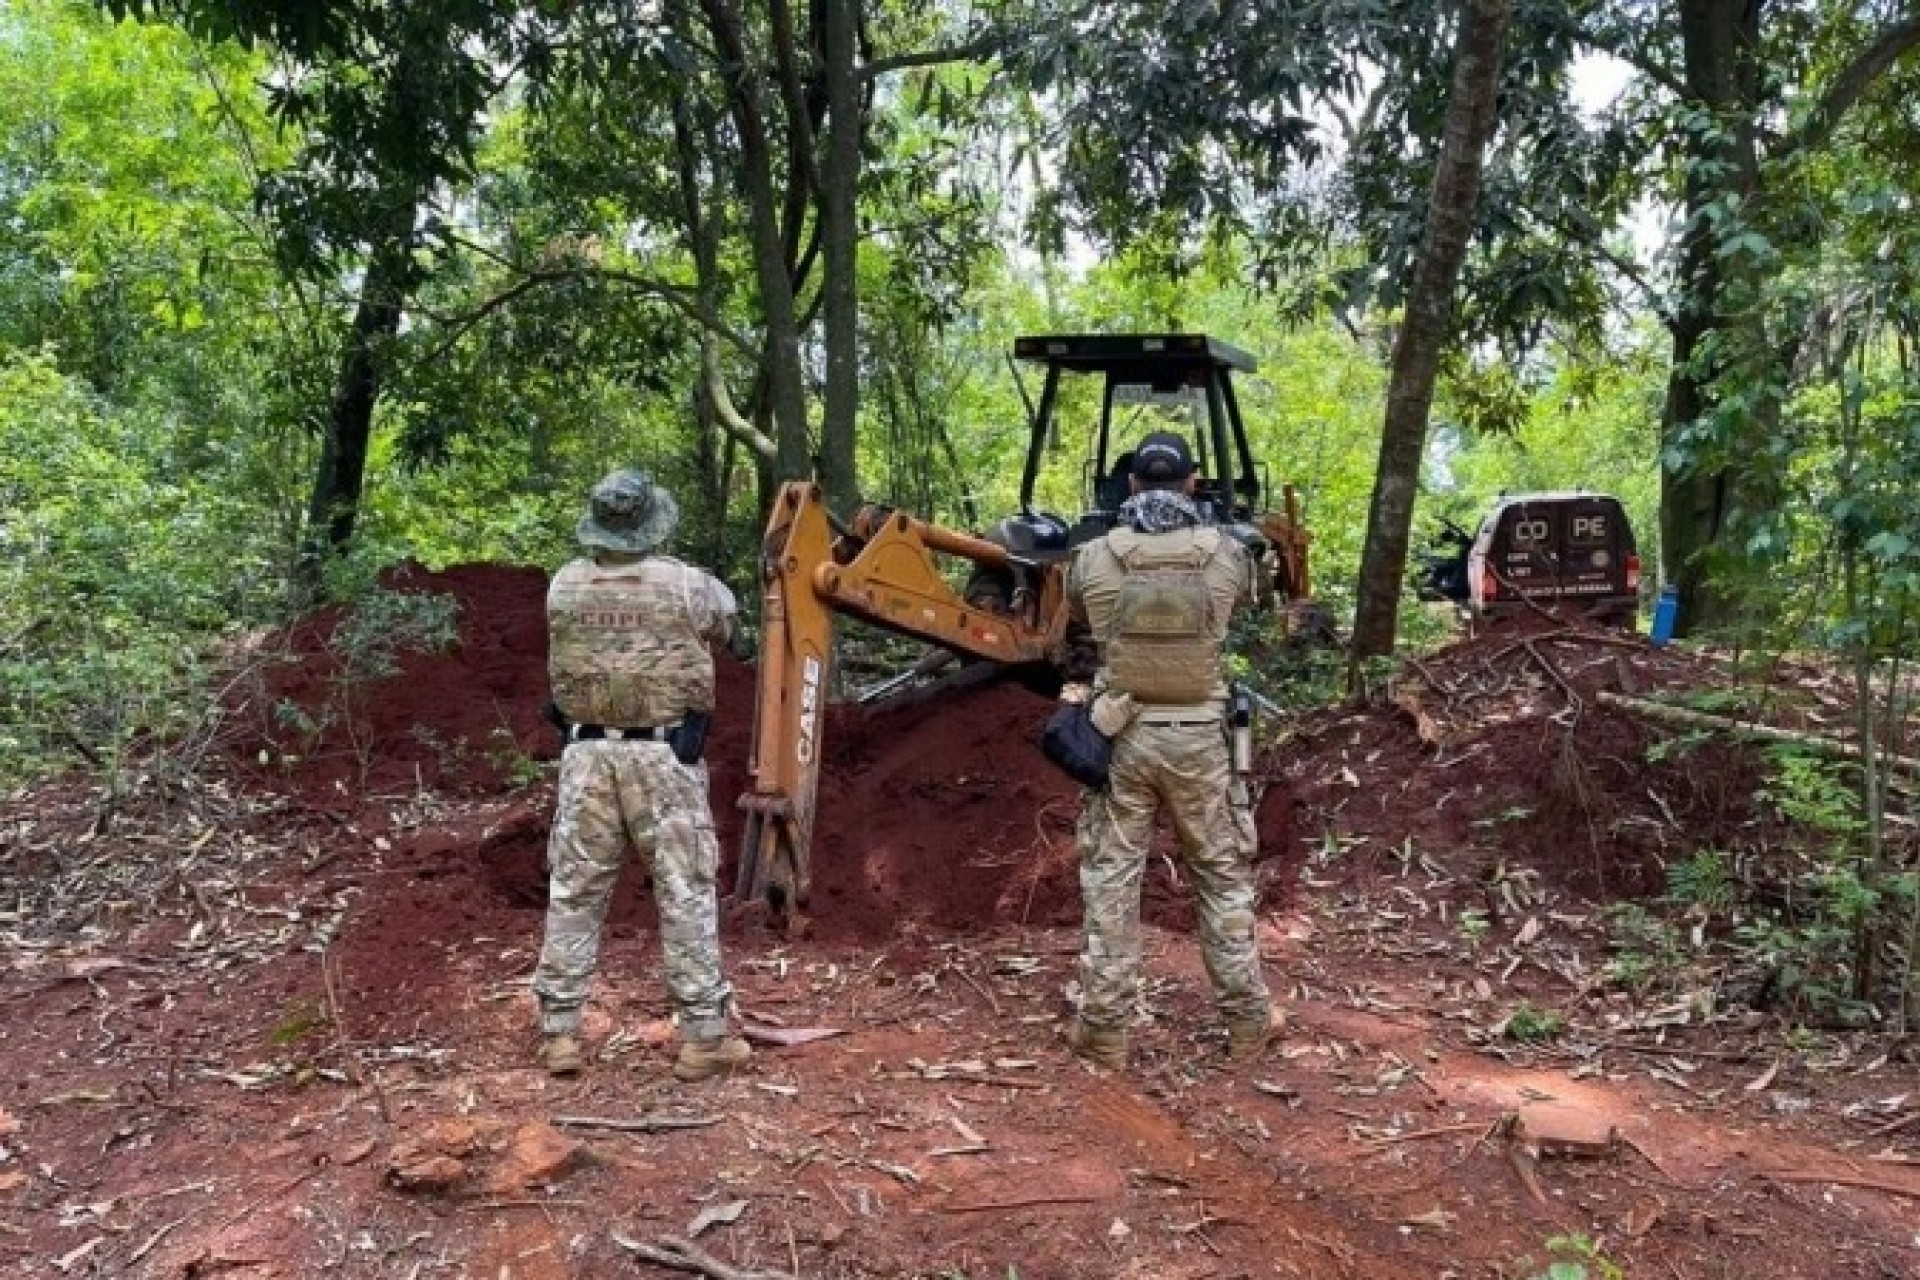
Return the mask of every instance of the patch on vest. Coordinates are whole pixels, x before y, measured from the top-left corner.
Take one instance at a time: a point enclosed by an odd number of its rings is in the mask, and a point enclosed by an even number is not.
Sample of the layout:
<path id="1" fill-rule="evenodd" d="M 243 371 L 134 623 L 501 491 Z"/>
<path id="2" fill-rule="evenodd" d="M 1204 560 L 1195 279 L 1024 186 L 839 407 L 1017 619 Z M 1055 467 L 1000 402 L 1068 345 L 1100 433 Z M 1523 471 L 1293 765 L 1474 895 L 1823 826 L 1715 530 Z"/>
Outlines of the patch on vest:
<path id="1" fill-rule="evenodd" d="M 1217 679 L 1219 648 L 1212 624 L 1212 600 L 1204 569 L 1170 567 L 1130 568 L 1117 600 L 1106 658 L 1112 684 L 1145 703 L 1195 704 L 1207 699 Z"/>

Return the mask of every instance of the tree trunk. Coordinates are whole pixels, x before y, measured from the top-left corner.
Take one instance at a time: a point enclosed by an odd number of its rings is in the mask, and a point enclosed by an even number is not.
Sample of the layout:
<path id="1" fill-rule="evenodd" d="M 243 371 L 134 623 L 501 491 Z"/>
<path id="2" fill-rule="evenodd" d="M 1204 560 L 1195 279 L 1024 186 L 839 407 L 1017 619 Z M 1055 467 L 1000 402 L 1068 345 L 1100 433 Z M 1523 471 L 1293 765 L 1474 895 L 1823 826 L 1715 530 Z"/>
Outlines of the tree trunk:
<path id="1" fill-rule="evenodd" d="M 1711 390 L 1717 370 L 1701 357 L 1729 322 L 1722 312 L 1729 285 L 1716 252 L 1718 233 L 1708 216 L 1709 207 L 1732 191 L 1751 197 L 1759 180 L 1753 116 L 1758 107 L 1758 51 L 1760 6 L 1744 0 L 1681 0 L 1680 21 L 1686 86 L 1695 103 L 1713 116 L 1713 128 L 1683 130 L 1687 164 L 1677 303 L 1672 327 L 1673 356 L 1661 427 L 1663 453 L 1661 510 L 1663 577 L 1680 590 L 1679 635 L 1729 623 L 1734 610 L 1733 593 L 1715 587 L 1711 554 L 1718 545 L 1734 501 L 1735 474 L 1723 457 L 1690 464 L 1685 457 L 1700 447 L 1685 440 L 1688 430 L 1711 408 Z"/>
<path id="2" fill-rule="evenodd" d="M 1448 111 L 1420 250 L 1392 360 L 1387 409 L 1361 567 L 1353 647 L 1355 659 L 1391 653 L 1396 637 L 1398 606 L 1406 568 L 1411 523 L 1439 362 L 1450 339 L 1453 296 L 1474 222 L 1485 148 L 1494 131 L 1504 38 L 1513 0 L 1467 0 L 1462 12 Z"/>
<path id="3" fill-rule="evenodd" d="M 766 330 L 766 362 L 777 455 L 774 464 L 775 480 L 802 479 L 811 474 L 799 326 L 775 186 L 773 160 L 762 93 L 762 75 L 747 54 L 744 31 L 738 12 L 730 0 L 704 0 L 703 11 L 728 74 L 730 111 L 739 136 L 742 185 L 748 212 L 754 267 Z M 788 181 L 804 181 L 804 175 L 792 174 Z"/>
<path id="4" fill-rule="evenodd" d="M 326 557 L 346 549 L 356 528 L 375 413 L 382 383 L 387 347 L 399 330 L 408 286 L 410 241 L 415 206 L 409 199 L 388 219 L 388 234 L 372 251 L 363 277 L 356 310 L 342 349 L 309 505 L 300 578 L 302 587 L 311 595 L 317 592 Z"/>
<path id="5" fill-rule="evenodd" d="M 822 70 L 828 106 L 828 123 L 819 202 L 824 254 L 823 297 L 825 376 L 820 477 L 828 506 L 845 516 L 857 505 L 856 443 L 859 397 L 859 335 L 857 198 L 861 172 L 862 104 L 856 64 L 859 0 L 820 0 L 823 16 Z"/>

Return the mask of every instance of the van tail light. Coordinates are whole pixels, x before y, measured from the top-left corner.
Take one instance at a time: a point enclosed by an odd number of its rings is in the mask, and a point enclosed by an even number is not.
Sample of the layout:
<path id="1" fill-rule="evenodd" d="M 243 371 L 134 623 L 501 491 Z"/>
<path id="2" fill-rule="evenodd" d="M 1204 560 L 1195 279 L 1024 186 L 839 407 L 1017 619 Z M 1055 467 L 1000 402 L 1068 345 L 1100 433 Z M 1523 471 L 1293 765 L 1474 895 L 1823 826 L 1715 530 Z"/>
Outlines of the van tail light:
<path id="1" fill-rule="evenodd" d="M 1641 569 L 1641 560 L 1637 554 L 1632 554 L 1626 557 L 1626 588 L 1629 593 L 1637 593 L 1640 587 Z"/>
<path id="2" fill-rule="evenodd" d="M 1481 574 L 1482 586 L 1482 598 L 1487 601 L 1491 601 L 1499 595 L 1499 586 L 1497 577 L 1491 571 L 1483 569 Z"/>

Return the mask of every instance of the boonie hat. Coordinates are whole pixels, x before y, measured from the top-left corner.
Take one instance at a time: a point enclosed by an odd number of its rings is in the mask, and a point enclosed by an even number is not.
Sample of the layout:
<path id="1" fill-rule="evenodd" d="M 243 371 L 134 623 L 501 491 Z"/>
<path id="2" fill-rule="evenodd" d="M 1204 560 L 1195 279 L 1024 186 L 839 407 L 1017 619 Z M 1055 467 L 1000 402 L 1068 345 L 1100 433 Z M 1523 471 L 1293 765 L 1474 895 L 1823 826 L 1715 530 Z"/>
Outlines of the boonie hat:
<path id="1" fill-rule="evenodd" d="M 1152 432 L 1144 437 L 1135 450 L 1131 468 L 1132 476 L 1143 481 L 1156 482 L 1183 481 L 1192 475 L 1194 468 L 1193 458 L 1187 441 L 1176 432 Z"/>
<path id="2" fill-rule="evenodd" d="M 644 471 L 623 469 L 608 473 L 589 493 L 589 511 L 576 525 L 576 538 L 585 548 L 636 554 L 650 552 L 668 540 L 678 523 L 677 502 Z"/>

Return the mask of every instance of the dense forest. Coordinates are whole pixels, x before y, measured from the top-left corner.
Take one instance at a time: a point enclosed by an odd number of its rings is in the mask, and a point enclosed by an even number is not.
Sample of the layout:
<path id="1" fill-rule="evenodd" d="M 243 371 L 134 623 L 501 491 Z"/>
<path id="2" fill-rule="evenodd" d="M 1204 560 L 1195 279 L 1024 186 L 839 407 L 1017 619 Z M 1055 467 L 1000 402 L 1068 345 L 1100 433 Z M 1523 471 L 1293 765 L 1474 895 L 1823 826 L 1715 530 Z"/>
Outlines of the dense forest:
<path id="1" fill-rule="evenodd" d="M 1007 510 L 1027 417 L 1007 349 L 1018 332 L 1204 329 L 1256 353 L 1264 368 L 1244 395 L 1259 458 L 1304 495 L 1322 594 L 1374 654 L 1392 647 L 1408 551 L 1447 518 L 1470 524 L 1496 491 L 1575 486 L 1617 493 L 1682 601 L 1681 629 L 1897 652 L 1920 538 L 1911 522 L 1909 50 L 1920 30 L 1900 5 L 1468 5 L 1454 37 L 1428 30 L 1424 5 L 778 4 L 158 3 L 13 3 L 3 29 L 6 288 L 0 302 L 9 574 L 0 637 L 10 691 L 9 769 L 61 748 L 53 725 L 128 716 L 220 638 L 399 559 L 555 562 L 584 481 L 619 461 L 652 467 L 682 495 L 685 550 L 745 586 L 762 502 L 778 479 L 817 476 L 837 506 L 877 499 L 956 523 Z M 1469 188 L 1445 162 L 1469 72 L 1488 82 Z M 1062 449 L 1042 486 L 1070 507 L 1082 458 Z M 1467 66 L 1466 41 L 1491 35 L 1491 57 Z"/>

